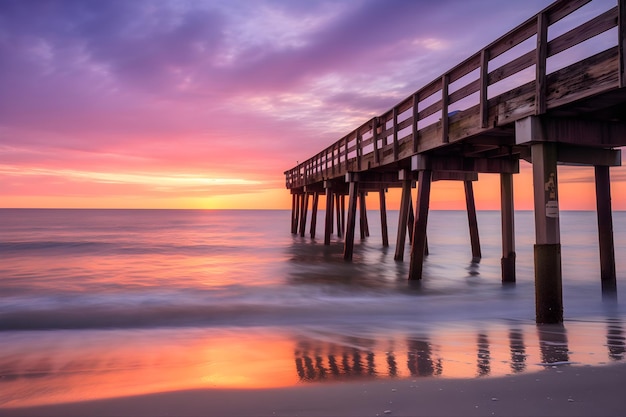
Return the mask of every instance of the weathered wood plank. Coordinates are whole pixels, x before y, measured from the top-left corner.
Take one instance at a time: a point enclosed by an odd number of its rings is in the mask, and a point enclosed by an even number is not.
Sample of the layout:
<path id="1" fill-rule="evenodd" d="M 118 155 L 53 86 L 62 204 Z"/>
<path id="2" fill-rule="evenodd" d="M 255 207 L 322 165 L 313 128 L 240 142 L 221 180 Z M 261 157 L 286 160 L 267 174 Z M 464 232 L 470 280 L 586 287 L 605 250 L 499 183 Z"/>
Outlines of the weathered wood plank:
<path id="1" fill-rule="evenodd" d="M 549 42 L 547 52 L 548 57 L 555 55 L 596 36 L 616 26 L 617 24 L 617 7 L 607 11 L 593 19 L 563 34 Z"/>
<path id="2" fill-rule="evenodd" d="M 532 50 L 505 64 L 499 67 L 495 70 L 489 73 L 488 80 L 488 85 L 492 85 L 521 71 L 529 67 L 535 63 L 535 56 L 536 52 Z"/>
<path id="3" fill-rule="evenodd" d="M 452 104 L 463 99 L 464 98 L 478 91 L 480 87 L 480 79 L 478 79 L 473 81 L 458 89 L 449 95 L 449 104 Z"/>
<path id="4" fill-rule="evenodd" d="M 479 67 L 481 63 L 481 54 L 480 52 L 473 55 L 469 58 L 464 61 L 451 69 L 448 73 L 449 77 L 449 82 L 452 83 L 458 80 L 466 75 L 470 73 Z"/>
<path id="5" fill-rule="evenodd" d="M 617 71 L 618 67 L 618 61 L 617 46 L 549 75 L 547 82 L 548 87 L 547 98 L 547 105 L 548 109 L 555 108 L 580 99 L 598 94 L 617 87 L 619 82 Z"/>

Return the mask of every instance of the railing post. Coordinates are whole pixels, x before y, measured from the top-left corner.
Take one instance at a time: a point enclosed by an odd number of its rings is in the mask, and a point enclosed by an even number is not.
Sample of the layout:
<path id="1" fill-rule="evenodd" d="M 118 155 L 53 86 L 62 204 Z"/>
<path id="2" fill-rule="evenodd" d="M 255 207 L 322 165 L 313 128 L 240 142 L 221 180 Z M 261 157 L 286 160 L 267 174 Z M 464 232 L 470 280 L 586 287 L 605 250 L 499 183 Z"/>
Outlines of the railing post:
<path id="1" fill-rule="evenodd" d="M 359 171 L 363 170 L 362 169 L 362 153 L 363 155 L 362 148 L 362 136 L 360 132 L 361 131 L 357 129 L 356 136 L 356 148 L 357 166 Z"/>
<path id="2" fill-rule="evenodd" d="M 379 165 L 380 159 L 379 161 L 378 144 L 378 118 L 374 117 L 371 122 L 372 126 L 372 136 L 373 144 L 374 158 L 374 162 Z"/>
<path id="3" fill-rule="evenodd" d="M 537 15 L 537 35 L 536 58 L 536 74 L 535 85 L 536 89 L 535 94 L 535 114 L 538 115 L 543 114 L 547 111 L 546 98 L 547 87 L 546 82 L 547 40 L 548 30 L 548 19 L 544 12 Z"/>
<path id="4" fill-rule="evenodd" d="M 442 143 L 449 143 L 449 120 L 448 113 L 449 97 L 448 93 L 449 87 L 449 75 L 445 73 L 442 77 L 442 89 L 442 115 L 441 119 L 442 127 Z"/>
<path id="5" fill-rule="evenodd" d="M 412 121 L 413 149 L 413 153 L 416 153 L 418 149 L 418 129 L 419 111 L 418 106 L 419 102 L 419 98 L 418 93 L 413 94 L 412 111 L 413 123 Z"/>
<path id="6" fill-rule="evenodd" d="M 348 168 L 348 156 L 349 150 L 348 152 L 349 146 L 349 136 L 347 136 L 345 137 L 344 150 L 344 155 L 345 169 L 347 172 Z"/>
<path id="7" fill-rule="evenodd" d="M 489 72 L 488 68 L 489 56 L 489 51 L 484 48 L 481 52 L 480 81 L 480 122 L 482 128 L 487 128 L 489 123 L 488 104 L 488 86 L 489 82 L 488 78 Z"/>
<path id="8" fill-rule="evenodd" d="M 394 106 L 393 111 L 393 153 L 394 161 L 397 161 L 399 156 L 398 132 L 398 108 Z"/>
<path id="9" fill-rule="evenodd" d="M 619 51 L 619 87 L 626 87 L 626 0 L 619 0 L 617 4 L 617 28 L 618 32 L 617 36 L 617 40 Z"/>

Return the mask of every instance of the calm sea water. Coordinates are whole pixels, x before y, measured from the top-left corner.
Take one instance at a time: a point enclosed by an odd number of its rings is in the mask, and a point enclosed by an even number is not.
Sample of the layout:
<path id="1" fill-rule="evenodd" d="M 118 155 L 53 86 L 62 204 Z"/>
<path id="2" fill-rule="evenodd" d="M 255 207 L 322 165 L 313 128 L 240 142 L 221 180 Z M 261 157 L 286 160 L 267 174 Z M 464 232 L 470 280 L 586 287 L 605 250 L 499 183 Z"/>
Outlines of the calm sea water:
<path id="1" fill-rule="evenodd" d="M 2 210 L 0 217 L 0 407 L 42 404 L 203 387 L 255 388 L 354 378 L 385 378 L 426 376 L 471 377 L 541 370 L 546 365 L 602 364 L 625 360 L 626 284 L 626 212 L 613 213 L 618 277 L 618 302 L 603 302 L 600 289 L 596 218 L 594 212 L 562 212 L 561 223 L 565 325 L 537 327 L 534 323 L 533 257 L 534 229 L 532 212 L 516 212 L 517 285 L 503 287 L 500 281 L 501 236 L 499 212 L 478 212 L 483 260 L 472 265 L 466 212 L 430 212 L 428 234 L 430 253 L 424 265 L 424 279 L 418 283 L 407 282 L 408 263 L 393 261 L 397 212 L 389 212 L 391 246 L 383 249 L 377 210 L 369 213 L 370 236 L 365 240 L 356 239 L 354 261 L 344 262 L 342 241 L 334 236 L 331 246 L 323 246 L 323 211 L 319 214 L 317 240 L 290 234 L 290 211 L 85 210 Z"/>

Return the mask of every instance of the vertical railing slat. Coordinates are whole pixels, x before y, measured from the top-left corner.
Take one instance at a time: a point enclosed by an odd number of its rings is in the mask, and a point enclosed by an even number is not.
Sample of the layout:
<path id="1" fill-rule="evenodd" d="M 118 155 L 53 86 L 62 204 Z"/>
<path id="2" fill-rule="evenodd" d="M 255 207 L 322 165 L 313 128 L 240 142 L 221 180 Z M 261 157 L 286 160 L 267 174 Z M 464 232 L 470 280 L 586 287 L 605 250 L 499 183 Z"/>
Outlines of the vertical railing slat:
<path id="1" fill-rule="evenodd" d="M 487 128 L 489 123 L 488 104 L 488 78 L 489 72 L 488 68 L 489 58 L 489 52 L 486 48 L 481 51 L 480 82 L 480 118 L 481 128 Z"/>
<path id="2" fill-rule="evenodd" d="M 378 117 L 374 117 L 371 122 L 372 128 L 372 138 L 373 142 L 374 160 L 377 165 L 380 161 L 379 162 L 378 144 Z"/>
<path id="3" fill-rule="evenodd" d="M 393 153 L 394 161 L 397 161 L 399 156 L 398 132 L 398 108 L 394 106 L 393 111 Z"/>
<path id="4" fill-rule="evenodd" d="M 449 141 L 448 135 L 449 131 L 448 109 L 449 103 L 449 96 L 448 92 L 449 82 L 449 74 L 444 74 L 441 79 L 442 103 L 441 117 L 442 129 L 442 143 L 448 143 Z"/>
<path id="5" fill-rule="evenodd" d="M 618 33 L 617 36 L 619 59 L 619 85 L 621 88 L 626 87 L 626 17 L 626 0 L 619 0 L 617 6 L 617 28 Z"/>
<path id="6" fill-rule="evenodd" d="M 544 13 L 537 14 L 537 36 L 536 59 L 536 75 L 535 84 L 536 88 L 535 95 L 535 114 L 539 115 L 545 113 L 547 109 L 546 100 L 546 73 L 547 51 L 548 19 Z"/>
<path id="7" fill-rule="evenodd" d="M 412 129 L 413 149 L 413 153 L 417 153 L 418 149 L 418 138 L 419 134 L 418 130 L 419 112 L 419 97 L 418 93 L 414 93 L 412 97 L 412 118 L 413 116 L 412 125 Z"/>

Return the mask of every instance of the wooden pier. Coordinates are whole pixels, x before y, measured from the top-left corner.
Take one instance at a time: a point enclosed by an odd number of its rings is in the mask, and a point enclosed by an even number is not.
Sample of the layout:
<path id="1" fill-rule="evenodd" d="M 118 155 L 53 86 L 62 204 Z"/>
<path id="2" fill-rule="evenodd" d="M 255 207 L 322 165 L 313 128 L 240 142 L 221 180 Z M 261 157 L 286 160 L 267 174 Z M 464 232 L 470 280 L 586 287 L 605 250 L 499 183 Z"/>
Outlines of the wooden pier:
<path id="1" fill-rule="evenodd" d="M 502 279 L 504 283 L 515 282 L 513 175 L 519 172 L 519 159 L 532 163 L 536 238 L 535 251 L 536 320 L 540 323 L 562 322 L 563 316 L 557 165 L 566 164 L 595 166 L 595 174 L 602 290 L 607 299 L 616 296 L 616 278 L 610 191 L 610 167 L 621 165 L 621 151 L 615 148 L 626 145 L 626 0 L 616 0 L 616 6 L 556 36 L 549 36 L 554 25 L 574 14 L 591 0 L 559 0 L 380 115 L 369 120 L 314 156 L 285 172 L 286 186 L 292 193 L 292 233 L 305 234 L 309 201 L 312 196 L 311 237 L 315 232 L 315 220 L 320 194 L 326 196 L 325 244 L 329 244 L 332 232 L 344 238 L 344 258 L 349 261 L 353 255 L 357 206 L 360 210 L 360 230 L 362 238 L 369 235 L 364 195 L 369 192 L 379 192 L 383 245 L 388 246 L 385 191 L 394 187 L 402 189 L 395 259 L 403 260 L 407 231 L 411 243 L 409 279 L 422 279 L 422 265 L 427 252 L 426 234 L 431 182 L 441 180 L 464 181 L 473 258 L 477 262 L 481 256 L 472 182 L 478 180 L 478 173 L 491 173 L 500 175 L 502 231 Z M 579 44 L 600 39 L 605 43 L 608 35 L 612 44 L 586 56 L 580 56 Z M 558 68 L 564 52 L 577 51 L 577 59 Z M 416 204 L 412 205 L 411 186 L 417 185 Z M 522 49 L 531 42 L 530 52 Z"/>

